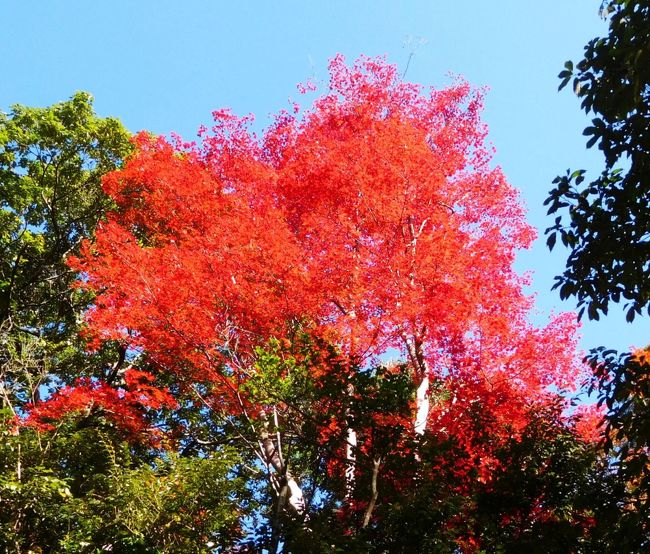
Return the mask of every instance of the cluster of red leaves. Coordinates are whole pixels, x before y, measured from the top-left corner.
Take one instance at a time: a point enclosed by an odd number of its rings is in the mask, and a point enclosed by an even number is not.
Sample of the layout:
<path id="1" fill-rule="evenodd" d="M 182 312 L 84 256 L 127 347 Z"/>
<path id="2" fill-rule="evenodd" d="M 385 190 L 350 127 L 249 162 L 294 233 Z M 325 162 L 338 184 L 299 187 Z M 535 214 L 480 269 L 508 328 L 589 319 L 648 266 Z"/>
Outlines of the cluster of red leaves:
<path id="1" fill-rule="evenodd" d="M 81 414 L 87 416 L 100 415 L 112 423 L 130 439 L 140 441 L 156 442 L 160 437 L 158 431 L 152 428 L 146 417 L 147 411 L 176 407 L 176 401 L 167 391 L 158 387 L 153 384 L 154 378 L 150 373 L 131 369 L 124 373 L 125 384 L 124 388 L 115 388 L 103 383 L 86 378 L 78 379 L 73 385 L 62 388 L 46 401 L 31 408 L 25 421 L 25 425 L 42 431 L 55 430 L 55 423 L 64 416 L 72 414 Z"/>
<path id="2" fill-rule="evenodd" d="M 596 443 L 603 439 L 604 435 L 604 422 L 605 410 L 604 406 L 598 406 L 595 404 L 584 404 L 577 407 L 574 414 L 575 420 L 575 429 L 578 436 L 584 441 L 588 443 Z"/>

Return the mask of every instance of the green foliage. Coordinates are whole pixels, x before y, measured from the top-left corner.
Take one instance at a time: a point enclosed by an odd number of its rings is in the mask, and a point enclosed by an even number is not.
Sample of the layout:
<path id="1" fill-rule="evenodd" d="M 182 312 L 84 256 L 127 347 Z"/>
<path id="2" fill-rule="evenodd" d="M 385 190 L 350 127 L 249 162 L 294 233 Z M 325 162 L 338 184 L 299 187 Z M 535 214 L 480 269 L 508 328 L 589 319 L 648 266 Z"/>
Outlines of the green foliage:
<path id="1" fill-rule="evenodd" d="M 585 48 L 585 58 L 578 63 L 567 62 L 560 76 L 562 89 L 572 78 L 574 91 L 582 101 L 582 109 L 596 116 L 583 134 L 589 137 L 587 147 L 597 146 L 603 153 L 605 166 L 600 176 L 587 184 L 585 171 L 570 171 L 554 180 L 555 187 L 546 201 L 550 214 L 559 212 L 554 225 L 547 230 L 549 247 L 553 247 L 558 236 L 571 250 L 564 274 L 556 278 L 561 298 L 576 297 L 582 314 L 586 308 L 589 319 L 597 319 L 608 311 L 609 302 L 625 301 L 628 322 L 650 305 L 650 136 L 647 131 L 650 114 L 650 3 L 646 0 L 613 0 L 605 3 L 604 12 L 609 17 L 609 33 L 606 37 L 592 39 Z"/>
<path id="2" fill-rule="evenodd" d="M 110 549 L 114 552 L 210 552 L 212 545 L 231 544 L 241 536 L 240 518 L 248 503 L 244 479 L 235 472 L 240 458 L 231 448 L 216 449 L 209 458 L 186 458 L 170 455 L 145 462 L 123 443 L 112 437 L 109 432 L 69 427 L 60 429 L 57 435 L 49 438 L 24 429 L 19 436 L 5 436 L 2 443 L 3 465 L 0 469 L 0 545 L 9 551 L 24 552 L 30 551 L 84 553 Z"/>
<path id="3" fill-rule="evenodd" d="M 98 118 L 93 112 L 91 95 L 78 92 L 68 101 L 45 108 L 32 108 L 15 105 L 9 115 L 0 114 L 0 179 L 2 183 L 0 202 L 0 244 L 2 251 L 0 270 L 0 321 L 7 321 L 34 332 L 54 334 L 60 330 L 60 325 L 70 322 L 69 316 L 76 306 L 69 289 L 71 275 L 63 263 L 65 256 L 73 251 L 82 239 L 91 235 L 98 221 L 108 206 L 108 201 L 100 187 L 101 176 L 117 167 L 130 151 L 129 134 L 115 118 Z"/>
<path id="4" fill-rule="evenodd" d="M 309 394 L 314 385 L 313 381 L 309 377 L 309 369 L 315 354 L 310 348 L 311 344 L 308 336 L 302 335 L 289 352 L 278 339 L 271 339 L 266 347 L 259 347 L 255 349 L 256 358 L 255 371 L 243 386 L 243 390 L 264 405 L 272 405 L 280 401 L 290 402 L 297 401 Z"/>
<path id="5" fill-rule="evenodd" d="M 0 377 L 3 384 L 3 405 L 37 399 L 39 386 L 51 371 L 61 377 L 66 373 L 77 373 L 79 364 L 85 363 L 76 334 L 79 316 L 90 300 L 72 291 L 71 284 L 76 276 L 65 264 L 65 256 L 75 252 L 82 239 L 90 237 L 109 203 L 100 186 L 101 175 L 118 167 L 131 149 L 128 133 L 116 119 L 98 117 L 94 114 L 91 95 L 78 92 L 68 101 L 44 108 L 31 108 L 15 104 L 9 114 L 0 113 Z M 15 373 L 26 370 L 24 348 L 29 352 L 29 387 Z"/>
<path id="6" fill-rule="evenodd" d="M 89 300 L 72 291 L 71 285 L 76 276 L 65 264 L 65 257 L 75 251 L 82 239 L 90 237 L 109 203 L 100 186 L 101 175 L 118 167 L 131 148 L 128 133 L 117 120 L 100 118 L 94 114 L 91 95 L 78 92 L 71 100 L 44 109 L 14 105 L 9 114 L 0 113 L 0 400 L 3 414 L 0 461 L 0 540 L 8 551 L 50 551 L 77 521 L 82 521 L 79 483 L 88 483 L 89 475 L 101 475 L 96 439 L 89 433 L 62 424 L 51 441 L 27 429 L 18 434 L 13 422 L 29 403 L 37 403 L 50 385 L 93 371 L 78 334 L 80 317 Z M 94 367 L 103 366 L 102 355 L 93 361 Z"/>
<path id="7" fill-rule="evenodd" d="M 574 92 L 582 99 L 582 108 L 595 116 L 583 133 L 588 138 L 587 147 L 598 146 L 604 157 L 604 171 L 595 179 L 587 183 L 585 170 L 570 171 L 554 180 L 555 187 L 546 201 L 550 213 L 559 213 L 553 226 L 547 229 L 549 247 L 553 248 L 558 236 L 570 252 L 565 273 L 557 278 L 561 298 L 577 297 L 580 312 L 595 320 L 607 313 L 610 302 L 624 304 L 627 322 L 631 322 L 646 309 L 650 314 L 650 135 L 647 130 L 650 117 L 650 3 L 646 0 L 610 0 L 603 3 L 602 12 L 609 20 L 608 36 L 591 40 L 585 48 L 585 57 L 577 65 L 568 61 L 560 75 L 562 88 L 572 80 Z M 598 387 L 599 402 L 608 406 L 606 450 L 611 457 L 620 490 L 619 518 L 612 525 L 605 541 L 613 551 L 642 551 L 650 545 L 650 507 L 647 500 L 650 493 L 647 454 L 650 441 L 650 412 L 648 408 L 648 365 L 637 355 L 621 354 L 603 347 L 591 352 L 589 359 L 596 373 L 594 385 Z"/>
<path id="8" fill-rule="evenodd" d="M 620 354 L 602 347 L 591 352 L 589 359 L 594 368 L 599 388 L 600 403 L 605 403 L 608 410 L 607 417 L 606 448 L 612 457 L 614 467 L 623 490 L 619 522 L 610 530 L 614 543 L 624 545 L 629 551 L 644 550 L 650 543 L 650 465 L 647 461 L 650 448 L 650 385 L 649 372 L 650 366 L 646 350 L 633 355 L 629 353 Z"/>

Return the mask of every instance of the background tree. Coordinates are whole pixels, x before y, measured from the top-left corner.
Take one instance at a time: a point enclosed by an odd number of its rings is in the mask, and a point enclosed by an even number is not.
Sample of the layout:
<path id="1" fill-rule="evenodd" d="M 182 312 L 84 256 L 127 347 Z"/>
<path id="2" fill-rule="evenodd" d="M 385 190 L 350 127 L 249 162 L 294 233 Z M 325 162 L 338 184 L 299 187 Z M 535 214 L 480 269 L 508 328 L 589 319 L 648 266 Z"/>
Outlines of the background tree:
<path id="1" fill-rule="evenodd" d="M 162 458 L 121 441 L 113 428 L 96 424 L 82 428 L 74 420 L 59 424 L 55 434 L 23 429 L 17 437 L 4 432 L 0 439 L 0 546 L 6 552 L 95 552 L 105 550 L 124 553 L 137 552 L 209 552 L 212 545 L 235 544 L 242 534 L 240 524 L 242 513 L 253 513 L 246 488 L 248 476 L 232 473 L 239 460 L 238 453 L 229 448 L 214 449 L 212 458 L 181 457 L 167 451 Z"/>
<path id="2" fill-rule="evenodd" d="M 16 105 L 9 114 L 0 113 L 0 288 L 0 377 L 3 406 L 11 409 L 15 403 L 19 406 L 38 397 L 40 387 L 54 374 L 62 377 L 68 367 L 76 365 L 81 351 L 76 336 L 80 315 L 90 300 L 74 292 L 70 287 L 77 274 L 65 265 L 65 257 L 76 252 L 82 240 L 92 236 L 98 222 L 111 202 L 100 188 L 101 176 L 117 167 L 131 149 L 129 134 L 115 118 L 98 118 L 92 110 L 92 98 L 87 93 L 77 93 L 71 100 L 45 108 L 32 108 Z M 14 368 L 19 361 L 28 359 L 31 367 Z"/>
<path id="3" fill-rule="evenodd" d="M 164 458 L 157 458 L 155 445 L 127 443 L 128 434 L 116 430 L 115 421 L 132 424 L 140 417 L 148 392 L 146 376 L 125 372 L 125 350 L 109 345 L 90 355 L 80 334 L 82 315 L 92 298 L 74 291 L 71 286 L 79 274 L 67 266 L 66 257 L 77 252 L 82 240 L 92 237 L 98 223 L 112 203 L 100 187 L 101 176 L 119 167 L 132 149 L 130 135 L 115 118 L 99 118 L 94 112 L 90 95 L 79 92 L 69 100 L 43 109 L 14 105 L 9 114 L 0 114 L 0 397 L 0 544 L 5 552 L 89 552 L 104 548 L 122 552 L 172 552 L 208 549 L 210 542 L 232 542 L 231 536 L 240 537 L 239 520 L 247 494 L 243 490 L 244 481 L 231 471 L 239 456 L 230 449 L 220 448 L 217 457 L 182 459 L 167 452 Z M 79 419 L 57 421 L 46 434 L 35 428 L 16 428 L 16 419 L 28 409 L 39 410 L 43 398 L 47 398 L 53 389 L 75 391 L 78 396 L 61 394 L 58 402 L 78 403 L 84 390 L 92 389 L 99 395 L 97 376 L 125 385 L 130 383 L 131 392 L 105 386 L 102 398 Z M 74 390 L 65 387 L 76 382 Z"/>
<path id="4" fill-rule="evenodd" d="M 605 166 L 600 176 L 586 185 L 584 171 L 569 172 L 553 181 L 556 185 L 545 203 L 550 204 L 549 214 L 561 210 L 555 225 L 548 230 L 548 243 L 552 248 L 557 236 L 571 249 L 565 273 L 557 278 L 561 297 L 576 296 L 581 312 L 586 308 L 590 318 L 597 319 L 600 313 L 606 313 L 610 301 L 619 302 L 622 298 L 627 309 L 627 317 L 630 322 L 650 302 L 650 178 L 650 139 L 647 130 L 650 111 L 650 5 L 645 0 L 618 0 L 604 3 L 603 12 L 609 19 L 609 34 L 602 38 L 595 38 L 585 46 L 585 58 L 575 65 L 568 61 L 560 75 L 562 88 L 571 81 L 584 110 L 596 116 L 583 133 L 589 137 L 587 147 L 595 145 L 603 152 Z"/>
<path id="5" fill-rule="evenodd" d="M 8 114 L 0 114 L 0 388 L 2 396 L 3 448 L 2 483 L 3 539 L 5 548 L 21 549 L 57 542 L 52 538 L 60 527 L 52 522 L 60 515 L 61 502 L 72 497 L 68 479 L 74 471 L 60 471 L 73 451 L 58 450 L 51 441 L 41 442 L 30 430 L 17 434 L 11 419 L 23 413 L 27 405 L 37 403 L 48 388 L 65 382 L 84 371 L 91 372 L 83 343 L 78 336 L 80 315 L 91 300 L 70 290 L 76 275 L 65 263 L 65 257 L 78 249 L 81 240 L 90 237 L 110 202 L 100 188 L 101 175 L 119 166 L 130 149 L 129 134 L 117 120 L 98 118 L 93 111 L 91 95 L 78 93 L 70 100 L 44 109 L 15 105 Z M 82 471 L 92 471 L 96 466 L 89 464 Z M 50 524 L 53 534 L 42 533 Z"/>
<path id="6" fill-rule="evenodd" d="M 650 117 L 650 4 L 645 0 L 616 0 L 603 3 L 601 10 L 610 23 L 608 36 L 591 40 L 585 48 L 585 57 L 577 64 L 568 61 L 559 76 L 562 80 L 560 88 L 572 81 L 575 93 L 582 99 L 582 108 L 595 116 L 583 134 L 590 137 L 586 147 L 598 146 L 604 157 L 604 169 L 596 179 L 586 183 L 586 171 L 578 170 L 554 179 L 555 186 L 546 202 L 550 213 L 560 212 L 554 225 L 547 230 L 549 247 L 553 247 L 558 237 L 571 249 L 564 274 L 556 278 L 561 298 L 576 297 L 581 315 L 585 310 L 590 319 L 598 319 L 601 314 L 607 314 L 609 302 L 623 303 L 629 323 L 650 304 L 650 137 L 647 130 Z M 600 398 L 607 406 L 607 449 L 616 458 L 619 474 L 626 483 L 627 491 L 615 540 L 631 551 L 647 548 L 650 540 L 650 505 L 648 501 L 650 486 L 647 459 L 650 436 L 647 403 L 647 358 L 643 351 L 618 355 L 612 350 L 598 348 L 589 356 L 597 371 Z"/>

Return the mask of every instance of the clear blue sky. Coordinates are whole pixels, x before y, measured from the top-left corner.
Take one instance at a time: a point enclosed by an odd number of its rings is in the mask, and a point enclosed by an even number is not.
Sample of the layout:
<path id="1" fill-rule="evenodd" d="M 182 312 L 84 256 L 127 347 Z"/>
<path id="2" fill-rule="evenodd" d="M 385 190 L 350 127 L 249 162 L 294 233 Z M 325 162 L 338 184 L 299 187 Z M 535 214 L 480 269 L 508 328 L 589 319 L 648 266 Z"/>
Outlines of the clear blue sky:
<path id="1" fill-rule="evenodd" d="M 212 109 L 231 107 L 238 114 L 254 113 L 262 126 L 269 114 L 287 106 L 287 98 L 297 96 L 295 84 L 308 78 L 325 79 L 327 60 L 340 51 L 351 61 L 360 54 L 385 56 L 403 69 L 413 52 L 406 79 L 428 85 L 444 86 L 450 73 L 462 75 L 474 85 L 489 87 L 484 114 L 497 153 L 495 162 L 502 166 L 511 183 L 522 191 L 531 223 L 542 230 L 550 224 L 542 205 L 554 177 L 568 168 L 600 168 L 598 152 L 586 152 L 581 134 L 587 120 L 570 92 L 557 93 L 557 75 L 566 59 L 579 59 L 586 41 L 607 31 L 598 14 L 600 0 L 569 0 L 553 3 L 530 0 L 469 1 L 327 0 L 276 1 L 161 0 L 0 0 L 2 68 L 0 109 L 7 112 L 11 104 L 46 105 L 68 98 L 77 89 L 93 93 L 98 113 L 119 117 L 131 131 L 145 129 L 158 133 L 176 132 L 193 139 L 200 124 L 210 122 Z M 521 254 L 517 267 L 533 271 L 540 312 L 571 310 L 571 302 L 563 303 L 550 290 L 554 275 L 563 271 L 564 252 L 550 254 L 540 238 L 531 252 Z M 645 345 L 650 335 L 647 319 L 628 326 L 621 314 L 613 314 L 603 323 L 584 324 L 583 348 L 604 344 L 624 348 L 632 344 Z"/>

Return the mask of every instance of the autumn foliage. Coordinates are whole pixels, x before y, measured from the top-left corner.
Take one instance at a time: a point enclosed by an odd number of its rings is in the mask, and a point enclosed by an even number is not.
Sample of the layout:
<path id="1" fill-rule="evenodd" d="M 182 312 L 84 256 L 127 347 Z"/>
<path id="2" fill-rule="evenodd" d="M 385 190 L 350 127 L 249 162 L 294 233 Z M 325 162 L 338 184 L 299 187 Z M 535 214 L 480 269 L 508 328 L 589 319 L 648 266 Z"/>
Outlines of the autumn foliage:
<path id="1" fill-rule="evenodd" d="M 281 339 L 287 360 L 297 336 L 307 336 L 327 354 L 306 365 L 308 378 L 317 388 L 314 410 L 320 413 L 319 441 L 339 444 L 328 463 L 329 471 L 352 487 L 372 467 L 363 461 L 381 450 L 384 464 L 387 446 L 417 468 L 406 478 L 389 467 L 382 476 L 396 490 L 407 486 L 420 464 L 430 463 L 428 471 L 450 471 L 458 477 L 458 492 L 474 483 L 488 484 L 504 466 L 498 452 L 521 436 L 537 412 L 566 402 L 561 394 L 573 391 L 584 376 L 576 351 L 576 325 L 574 315 L 557 315 L 543 328 L 529 323 L 533 300 L 522 291 L 528 280 L 512 269 L 516 252 L 529 247 L 536 234 L 525 220 L 521 202 L 499 168 L 492 165 L 486 127 L 480 120 L 482 94 L 461 80 L 439 91 L 400 81 L 395 67 L 380 60 L 363 58 L 350 68 L 339 55 L 331 62 L 329 89 L 306 110 L 282 111 L 259 137 L 252 130 L 251 117 L 239 118 L 226 111 L 214 112 L 214 126 L 201 130 L 198 145 L 141 134 L 135 139 L 137 149 L 124 168 L 105 177 L 102 186 L 117 206 L 70 265 L 81 273 L 78 286 L 96 294 L 93 308 L 87 314 L 87 337 L 92 348 L 117 340 L 180 395 L 201 384 L 202 400 L 215 411 L 266 425 L 274 402 L 257 397 L 249 383 L 260 373 L 259 356 L 270 343 Z M 167 390 L 156 391 L 149 374 L 137 373 L 123 390 L 95 381 L 81 381 L 33 410 L 29 421 L 48 422 L 58 413 L 85 408 L 90 398 L 130 432 L 148 433 L 130 411 L 175 406 Z M 382 408 L 377 402 L 369 418 L 354 426 L 351 409 L 381 395 L 373 388 L 364 398 L 359 378 L 398 353 L 402 361 L 389 367 L 411 385 L 406 410 Z M 426 441 L 454 443 L 455 458 L 444 461 L 427 457 Z M 368 500 L 347 491 L 352 512 L 368 511 Z M 343 444 L 346 432 L 358 441 L 345 459 Z M 579 432 L 593 440 L 593 430 L 583 417 Z M 559 416 L 570 430 L 570 416 Z"/>
<path id="2" fill-rule="evenodd" d="M 46 402 L 31 408 L 27 425 L 43 430 L 53 430 L 55 427 L 53 423 L 58 421 L 62 414 L 80 414 L 86 416 L 98 411 L 125 433 L 129 439 L 136 441 L 159 438 L 159 433 L 148 425 L 145 415 L 150 410 L 159 410 L 163 408 L 173 408 L 177 404 L 172 396 L 167 391 L 152 385 L 154 377 L 149 373 L 132 369 L 125 373 L 125 387 L 113 387 L 103 383 L 85 378 L 77 379 L 73 386 L 64 387 L 58 391 Z"/>

